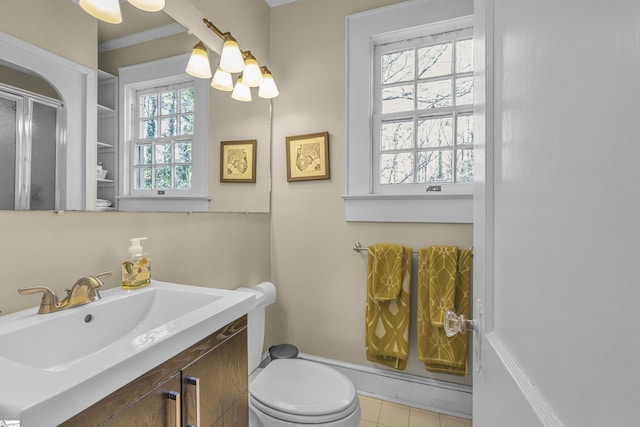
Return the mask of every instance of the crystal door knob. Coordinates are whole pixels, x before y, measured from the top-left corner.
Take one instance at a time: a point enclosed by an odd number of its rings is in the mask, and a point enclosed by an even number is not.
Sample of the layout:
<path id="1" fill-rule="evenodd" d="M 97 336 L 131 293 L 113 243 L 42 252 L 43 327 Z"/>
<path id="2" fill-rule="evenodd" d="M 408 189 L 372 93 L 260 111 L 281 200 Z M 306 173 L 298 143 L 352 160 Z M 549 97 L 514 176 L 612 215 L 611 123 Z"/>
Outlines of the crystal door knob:
<path id="1" fill-rule="evenodd" d="M 455 312 L 447 310 L 445 314 L 444 323 L 444 327 L 445 333 L 447 337 L 452 337 L 459 333 L 466 333 L 467 330 L 472 330 L 476 329 L 475 322 L 476 321 L 465 319 L 464 315 L 457 316 Z"/>

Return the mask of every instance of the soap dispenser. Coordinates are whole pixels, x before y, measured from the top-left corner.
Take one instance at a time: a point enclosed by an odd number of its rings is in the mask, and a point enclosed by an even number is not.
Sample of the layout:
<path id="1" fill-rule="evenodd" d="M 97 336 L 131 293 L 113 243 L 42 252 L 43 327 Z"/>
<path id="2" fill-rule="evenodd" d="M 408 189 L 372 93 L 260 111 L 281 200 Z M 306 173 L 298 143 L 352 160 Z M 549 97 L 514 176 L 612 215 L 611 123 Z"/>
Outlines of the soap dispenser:
<path id="1" fill-rule="evenodd" d="M 122 263 L 122 288 L 127 289 L 137 289 L 148 285 L 151 283 L 150 260 L 148 254 L 143 252 L 143 249 L 140 243 L 141 240 L 146 240 L 148 237 L 130 238 L 130 245 L 128 251 L 129 258 Z"/>

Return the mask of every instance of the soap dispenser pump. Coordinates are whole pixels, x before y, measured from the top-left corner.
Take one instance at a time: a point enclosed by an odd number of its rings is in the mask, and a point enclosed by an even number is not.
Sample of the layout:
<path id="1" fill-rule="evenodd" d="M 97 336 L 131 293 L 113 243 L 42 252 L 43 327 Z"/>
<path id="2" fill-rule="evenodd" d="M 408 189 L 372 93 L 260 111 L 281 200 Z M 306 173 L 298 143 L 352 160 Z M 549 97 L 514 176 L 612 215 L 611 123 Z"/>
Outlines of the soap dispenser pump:
<path id="1" fill-rule="evenodd" d="M 148 285 L 151 283 L 150 260 L 148 254 L 144 253 L 143 249 L 140 243 L 141 239 L 146 241 L 147 237 L 130 238 L 130 245 L 128 251 L 129 259 L 123 262 L 122 267 L 122 287 L 125 289 L 137 289 Z"/>

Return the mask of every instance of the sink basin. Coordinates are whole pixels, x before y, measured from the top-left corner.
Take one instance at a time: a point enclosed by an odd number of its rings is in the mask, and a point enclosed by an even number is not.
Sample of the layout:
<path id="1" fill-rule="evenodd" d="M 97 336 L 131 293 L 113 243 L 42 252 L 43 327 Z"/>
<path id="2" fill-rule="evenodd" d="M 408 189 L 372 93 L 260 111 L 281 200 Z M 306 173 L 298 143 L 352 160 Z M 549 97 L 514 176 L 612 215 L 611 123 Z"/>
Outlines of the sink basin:
<path id="1" fill-rule="evenodd" d="M 153 330 L 179 317 L 220 299 L 221 295 L 204 293 L 187 289 L 171 289 L 160 287 L 149 287 L 144 289 L 105 298 L 91 304 L 46 315 L 38 315 L 0 331 L 0 357 L 36 368 L 58 371 L 68 369 L 78 361 L 104 349 L 118 340 L 133 336 L 137 338 L 135 342 L 140 345 L 149 345 L 152 340 L 140 338 L 141 332 Z"/>
<path id="2" fill-rule="evenodd" d="M 118 288 L 101 291 L 102 299 L 92 303 L 50 314 L 37 314 L 37 307 L 0 317 L 0 376 L 2 383 L 0 390 L 0 419 L 20 419 L 22 427 L 49 425 L 57 425 L 158 365 L 238 318 L 248 313 L 254 304 L 252 294 L 238 291 L 174 284 L 152 280 L 152 284 L 145 288 L 129 291 Z"/>

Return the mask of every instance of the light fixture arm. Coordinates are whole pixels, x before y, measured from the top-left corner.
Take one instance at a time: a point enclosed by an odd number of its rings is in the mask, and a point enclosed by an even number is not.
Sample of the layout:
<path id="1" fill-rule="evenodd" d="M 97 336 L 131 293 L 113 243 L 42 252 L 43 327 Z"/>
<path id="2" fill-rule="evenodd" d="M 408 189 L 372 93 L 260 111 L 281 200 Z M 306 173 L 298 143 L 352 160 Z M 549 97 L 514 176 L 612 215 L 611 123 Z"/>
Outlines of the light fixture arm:
<path id="1" fill-rule="evenodd" d="M 205 18 L 203 18 L 203 21 L 206 26 L 219 37 L 223 40 L 225 39 L 225 33 L 224 33 L 215 26 L 212 22 Z"/>
<path id="2" fill-rule="evenodd" d="M 230 32 L 224 33 L 210 21 L 206 18 L 202 18 L 205 25 L 221 39 L 224 40 L 228 39 L 231 34 Z M 250 51 L 246 51 L 239 49 L 244 59 L 251 57 L 254 59 L 257 59 L 251 53 Z"/>

